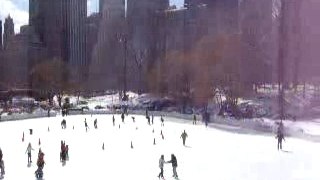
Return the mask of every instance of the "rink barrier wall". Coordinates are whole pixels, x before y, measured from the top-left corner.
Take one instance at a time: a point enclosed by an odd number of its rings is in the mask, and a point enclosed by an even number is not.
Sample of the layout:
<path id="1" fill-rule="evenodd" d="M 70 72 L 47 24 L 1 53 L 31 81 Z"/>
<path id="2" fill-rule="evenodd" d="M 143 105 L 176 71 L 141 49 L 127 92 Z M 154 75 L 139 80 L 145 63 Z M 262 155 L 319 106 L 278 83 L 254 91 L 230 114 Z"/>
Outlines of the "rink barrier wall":
<path id="1" fill-rule="evenodd" d="M 3 116 L 1 116 L 0 121 L 0 122 L 15 121 L 31 119 L 40 118 L 48 117 L 48 113 L 47 112 L 43 112 L 43 113 L 30 114 L 26 113 L 19 114 L 15 114 Z M 56 117 L 57 115 L 57 113 L 53 111 L 50 112 L 50 117 Z"/>
<path id="2" fill-rule="evenodd" d="M 245 134 L 262 134 L 271 136 L 275 136 L 277 126 L 274 122 L 266 121 L 262 118 L 258 119 L 243 119 L 239 120 L 231 118 L 224 118 L 217 116 L 210 116 L 210 123 L 207 125 L 210 127 L 231 132 Z M 190 120 L 190 124 L 193 119 L 193 114 L 183 114 L 176 112 L 149 111 L 149 115 L 159 116 L 164 115 L 165 121 L 171 121 L 185 123 L 185 120 Z M 306 139 L 317 142 L 320 142 L 320 136 L 317 135 L 307 134 L 301 129 L 286 127 L 285 125 L 285 132 L 286 136 L 299 138 Z M 7 116 L 1 116 L 0 122 L 24 120 L 28 119 L 41 118 L 47 117 L 47 113 L 43 112 L 44 113 L 30 114 L 15 114 Z M 88 115 L 95 114 L 93 115 L 116 114 L 120 114 L 120 112 L 115 112 L 107 110 L 90 110 L 88 111 L 70 111 L 69 115 Z M 130 110 L 128 115 L 145 115 L 145 111 L 141 110 Z M 51 111 L 50 113 L 50 117 L 56 117 L 62 114 Z M 196 115 L 198 125 L 202 119 L 200 115 Z M 165 117 L 170 117 L 169 119 Z"/>

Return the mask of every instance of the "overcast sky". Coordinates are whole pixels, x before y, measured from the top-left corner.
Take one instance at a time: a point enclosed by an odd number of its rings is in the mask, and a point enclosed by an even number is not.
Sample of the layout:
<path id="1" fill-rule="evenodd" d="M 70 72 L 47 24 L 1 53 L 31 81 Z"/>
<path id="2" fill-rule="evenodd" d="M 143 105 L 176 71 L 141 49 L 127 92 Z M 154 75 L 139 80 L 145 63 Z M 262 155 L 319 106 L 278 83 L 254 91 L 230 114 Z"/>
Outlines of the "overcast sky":
<path id="1" fill-rule="evenodd" d="M 15 25 L 15 32 L 19 32 L 20 30 L 20 26 L 23 25 L 28 24 L 28 4 L 29 0 L 0 0 L 0 20 L 4 21 L 5 17 L 7 17 L 9 13 L 10 14 L 14 21 Z M 91 14 L 92 12 L 96 12 L 99 8 L 98 7 L 98 1 L 100 0 L 88 0 L 88 13 Z M 183 5 L 183 0 L 170 0 L 171 2 L 169 3 L 174 4 L 178 7 L 182 7 Z"/>

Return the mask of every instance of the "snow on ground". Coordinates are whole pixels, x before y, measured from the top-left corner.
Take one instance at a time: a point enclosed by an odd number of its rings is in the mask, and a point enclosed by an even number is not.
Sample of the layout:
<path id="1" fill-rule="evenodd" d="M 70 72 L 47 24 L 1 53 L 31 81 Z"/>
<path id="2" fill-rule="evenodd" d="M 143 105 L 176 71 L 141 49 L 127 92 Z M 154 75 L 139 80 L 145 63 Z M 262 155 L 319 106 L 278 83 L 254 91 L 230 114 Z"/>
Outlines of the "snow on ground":
<path id="1" fill-rule="evenodd" d="M 121 123 L 120 115 L 116 115 L 116 126 L 112 126 L 112 115 L 94 115 L 93 117 L 87 116 L 67 116 L 67 130 L 62 130 L 60 126 L 61 117 L 36 119 L 30 120 L 0 123 L 0 146 L 3 151 L 6 170 L 5 180 L 35 179 L 34 174 L 36 167 L 36 155 L 39 148 L 38 141 L 41 137 L 41 148 L 44 152 L 46 164 L 44 170 L 44 179 L 49 180 L 93 179 L 97 180 L 101 179 L 126 180 L 130 179 L 149 180 L 156 179 L 159 172 L 158 163 L 161 154 L 165 155 L 165 161 L 169 160 L 171 153 L 176 155 L 178 162 L 178 175 L 181 180 L 210 180 L 214 179 L 225 180 L 243 179 L 248 180 L 313 180 L 320 179 L 318 171 L 320 164 L 320 144 L 288 137 L 284 145 L 285 152 L 276 150 L 276 139 L 272 136 L 249 135 L 226 132 L 211 128 L 206 128 L 202 125 L 194 126 L 189 122 L 167 117 L 164 128 L 160 127 L 159 117 L 155 117 L 155 124 L 151 126 L 147 125 L 146 119 L 141 116 L 136 116 L 136 123 L 132 122 L 130 115 L 126 117 L 125 124 Z M 70 159 L 63 167 L 59 160 L 60 140 L 64 140 L 69 146 Z M 27 156 L 25 152 L 28 142 L 31 142 L 35 150 L 32 158 L 33 162 L 31 167 L 27 167 Z M 172 171 L 171 164 L 165 164 L 164 174 L 167 179 L 172 179 Z M 179 135 L 185 129 L 188 134 L 187 147 L 183 146 Z M 91 128 L 87 133 L 84 127 L 84 117 Z M 93 129 L 93 121 L 96 117 L 98 121 L 98 129 Z M 29 135 L 28 128 L 33 128 L 35 134 Z M 161 129 L 165 135 L 162 141 L 160 134 Z M 22 142 L 22 135 L 24 131 L 26 141 Z M 105 145 L 105 151 L 101 150 L 103 141 Z M 134 149 L 129 148 L 132 140 Z M 153 145 L 153 138 L 156 138 L 156 145 Z M 153 134 L 152 129 L 156 130 Z M 50 132 L 47 131 L 50 126 Z"/>

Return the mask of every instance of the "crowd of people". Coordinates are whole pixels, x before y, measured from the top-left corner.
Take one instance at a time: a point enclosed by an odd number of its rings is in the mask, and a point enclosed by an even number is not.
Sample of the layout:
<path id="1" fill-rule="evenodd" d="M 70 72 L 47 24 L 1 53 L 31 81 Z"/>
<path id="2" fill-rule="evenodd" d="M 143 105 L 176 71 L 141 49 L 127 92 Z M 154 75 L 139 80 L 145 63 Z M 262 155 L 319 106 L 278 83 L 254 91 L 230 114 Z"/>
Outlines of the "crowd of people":
<path id="1" fill-rule="evenodd" d="M 159 162 L 160 173 L 158 174 L 158 178 L 164 178 L 164 174 L 163 167 L 164 169 L 164 164 L 171 163 L 172 165 L 173 177 L 178 178 L 177 169 L 178 165 L 176 156 L 173 154 L 171 154 L 171 158 L 169 161 L 165 161 L 164 156 L 165 155 L 161 155 Z M 45 163 L 44 158 L 44 154 L 40 147 L 38 154 L 37 165 L 37 169 L 35 172 L 37 178 L 43 178 L 43 170 Z M 69 158 L 69 146 L 65 142 L 61 140 L 60 162 L 65 163 Z M 281 122 L 277 130 L 276 138 L 278 141 L 277 146 L 278 150 L 282 150 L 282 143 L 284 139 L 285 141 L 284 134 L 284 128 Z M 27 148 L 25 152 L 27 155 L 28 161 L 28 165 L 32 163 L 32 151 L 34 151 L 33 147 L 29 142 Z M 0 148 L 0 164 L 1 176 L 5 175 L 5 171 L 2 151 Z M 150 116 L 148 110 L 146 110 L 146 117 L 148 125 L 153 125 L 154 121 L 154 115 Z M 182 141 L 183 146 L 186 146 L 186 139 L 189 137 L 185 129 L 181 134 L 180 137 Z M 164 135 L 162 130 L 164 127 L 164 117 L 160 115 L 161 129 L 161 136 L 164 140 Z M 66 129 L 66 121 L 64 118 L 61 122 L 62 129 Z M 121 117 L 122 123 L 125 123 L 125 117 L 129 115 L 122 113 L 120 117 Z M 86 133 L 88 131 L 89 127 L 86 119 L 84 121 Z M 196 125 L 197 120 L 194 114 L 192 124 Z M 97 118 L 94 121 L 94 128 L 97 129 L 98 127 L 97 122 Z M 115 118 L 113 114 L 112 118 L 113 126 L 115 126 Z M 131 116 L 134 124 L 135 122 L 135 117 Z M 154 137 L 153 145 L 156 145 Z M 133 144 L 131 140 L 131 148 L 133 148 Z M 102 148 L 104 151 L 104 142 Z M 23 134 L 23 142 L 24 140 L 24 132 Z M 39 146 L 40 144 L 40 138 L 39 140 Z M 154 133 L 154 128 L 152 132 Z M 29 132 L 32 134 L 32 131 Z M 49 132 L 49 126 L 48 129 Z M 120 128 L 120 123 L 119 126 Z"/>

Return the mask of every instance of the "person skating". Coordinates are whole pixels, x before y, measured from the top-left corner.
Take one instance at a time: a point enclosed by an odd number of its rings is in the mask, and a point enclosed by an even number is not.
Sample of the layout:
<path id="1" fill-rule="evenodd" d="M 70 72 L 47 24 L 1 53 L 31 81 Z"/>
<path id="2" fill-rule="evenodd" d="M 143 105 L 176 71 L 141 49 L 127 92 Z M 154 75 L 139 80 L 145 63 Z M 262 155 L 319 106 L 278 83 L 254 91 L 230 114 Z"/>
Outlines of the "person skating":
<path id="1" fill-rule="evenodd" d="M 148 124 L 149 126 L 150 124 L 150 116 L 145 117 L 147 118 Z"/>
<path id="2" fill-rule="evenodd" d="M 99 128 L 97 126 L 97 119 L 94 120 L 94 125 L 95 129 Z"/>
<path id="3" fill-rule="evenodd" d="M 160 134 L 163 140 L 164 140 L 164 136 L 162 131 L 162 129 Z"/>
<path id="4" fill-rule="evenodd" d="M 152 113 L 152 115 L 151 122 L 153 126 L 154 123 L 154 115 Z"/>
<path id="5" fill-rule="evenodd" d="M 178 177 L 176 169 L 178 165 L 177 162 L 176 156 L 173 154 L 171 154 L 171 160 L 166 163 L 172 163 L 173 173 L 173 177 L 178 178 Z"/>
<path id="6" fill-rule="evenodd" d="M 121 115 L 122 123 L 124 123 L 124 119 L 125 117 L 123 112 Z"/>
<path id="7" fill-rule="evenodd" d="M 180 138 L 182 138 L 183 142 L 184 147 L 185 145 L 186 138 L 188 137 L 188 136 L 185 130 L 184 129 L 183 133 L 182 133 Z"/>
<path id="8" fill-rule="evenodd" d="M 1 176 L 0 177 L 3 177 L 5 174 L 5 170 L 3 158 L 3 154 L 1 148 L 0 149 L 0 164 Z"/>
<path id="9" fill-rule="evenodd" d="M 28 164 L 31 163 L 32 163 L 31 156 L 31 154 L 32 156 L 31 151 L 34 150 L 31 145 L 31 143 L 29 143 L 27 149 L 26 148 L 26 152 L 28 155 Z"/>
<path id="10" fill-rule="evenodd" d="M 193 125 L 196 125 L 196 115 L 194 113 L 193 118 Z"/>
<path id="11" fill-rule="evenodd" d="M 66 160 L 66 149 L 65 142 L 61 141 L 61 145 L 60 160 L 61 162 L 65 162 Z"/>
<path id="12" fill-rule="evenodd" d="M 36 171 L 35 172 L 37 178 L 42 178 L 43 176 L 43 170 L 45 163 L 44 158 L 44 154 L 41 150 L 40 148 L 39 151 L 37 163 L 37 167 L 38 167 Z"/>
<path id="13" fill-rule="evenodd" d="M 66 129 L 67 123 L 66 125 L 66 120 L 64 118 L 61 122 L 61 125 L 62 129 Z"/>
<path id="14" fill-rule="evenodd" d="M 132 116 L 133 123 L 135 123 L 135 118 L 136 117 Z"/>
<path id="15" fill-rule="evenodd" d="M 87 119 L 85 119 L 84 124 L 85 122 L 86 133 L 89 128 L 86 120 Z"/>
<path id="16" fill-rule="evenodd" d="M 115 119 L 114 115 L 112 116 L 113 126 L 115 126 Z"/>
<path id="17" fill-rule="evenodd" d="M 283 125 L 280 124 L 278 129 L 276 138 L 277 140 L 277 145 L 278 151 L 279 149 L 282 150 L 282 141 L 285 140 L 283 130 Z"/>
<path id="18" fill-rule="evenodd" d="M 160 118 L 161 122 L 161 126 L 164 126 L 164 120 L 162 114 Z"/>
<path id="19" fill-rule="evenodd" d="M 164 174 L 163 169 L 165 161 L 164 159 L 164 155 L 161 155 L 160 159 L 159 160 L 159 164 L 160 172 L 158 176 L 158 178 L 162 177 L 160 178 L 164 179 L 163 172 Z"/>

